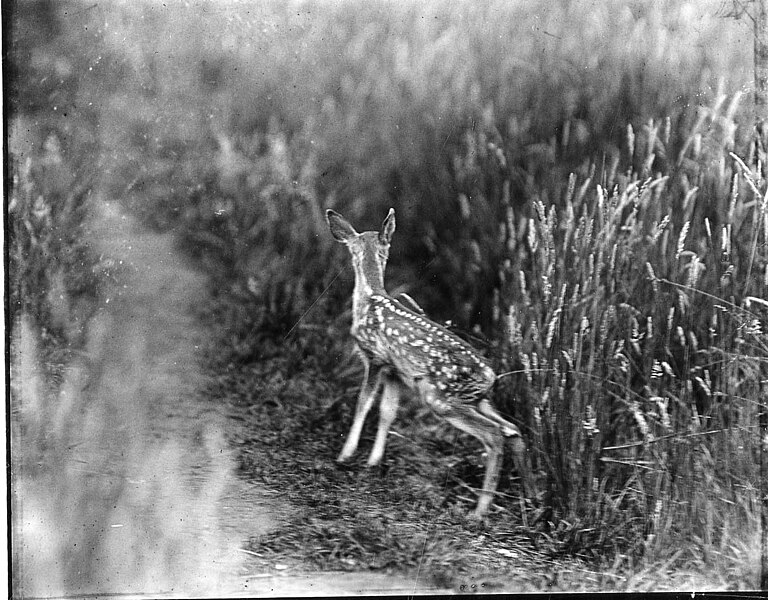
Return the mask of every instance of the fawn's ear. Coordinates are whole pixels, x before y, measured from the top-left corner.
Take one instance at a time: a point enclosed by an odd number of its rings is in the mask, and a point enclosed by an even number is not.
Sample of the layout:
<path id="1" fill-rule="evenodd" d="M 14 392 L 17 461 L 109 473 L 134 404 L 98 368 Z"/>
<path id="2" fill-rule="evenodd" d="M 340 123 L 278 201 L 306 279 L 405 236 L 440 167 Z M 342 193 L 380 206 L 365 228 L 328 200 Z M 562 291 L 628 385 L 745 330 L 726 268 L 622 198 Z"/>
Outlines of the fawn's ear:
<path id="1" fill-rule="evenodd" d="M 358 235 L 356 231 L 346 219 L 341 215 L 332 210 L 328 209 L 326 212 L 326 218 L 328 222 L 331 233 L 336 240 L 342 243 L 348 243 L 349 240 Z"/>
<path id="2" fill-rule="evenodd" d="M 394 209 L 390 208 L 388 215 L 383 222 L 382 227 L 379 233 L 379 241 L 385 244 L 389 244 L 396 228 L 395 213 Z"/>

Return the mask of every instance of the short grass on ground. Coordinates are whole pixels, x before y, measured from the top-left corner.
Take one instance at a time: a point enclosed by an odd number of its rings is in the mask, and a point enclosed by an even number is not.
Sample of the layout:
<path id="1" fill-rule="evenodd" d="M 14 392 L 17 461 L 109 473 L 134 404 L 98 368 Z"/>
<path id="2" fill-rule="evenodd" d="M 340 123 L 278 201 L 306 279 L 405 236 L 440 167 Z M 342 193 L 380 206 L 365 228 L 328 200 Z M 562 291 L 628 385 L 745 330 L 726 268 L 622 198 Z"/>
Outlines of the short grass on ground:
<path id="1" fill-rule="evenodd" d="M 280 528 L 249 541 L 246 548 L 269 571 L 282 564 L 300 571 L 377 571 L 409 576 L 422 582 L 459 591 L 672 590 L 687 587 L 698 589 L 740 589 L 746 584 L 738 572 L 705 572 L 701 561 L 683 551 L 672 552 L 661 561 L 650 564 L 590 542 L 587 530 L 578 538 L 562 521 L 555 527 L 535 501 L 522 499 L 520 485 L 506 460 L 497 500 L 484 524 L 468 519 L 484 472 L 482 450 L 474 440 L 437 421 L 412 401 L 404 403 L 390 435 L 382 466 L 367 469 L 364 463 L 375 436 L 376 408 L 369 414 L 357 454 L 348 465 L 334 462 L 352 420 L 361 369 L 347 363 L 339 381 L 315 358 L 305 356 L 301 368 L 282 351 L 269 350 L 270 342 L 264 340 L 263 357 L 257 361 L 213 360 L 208 394 L 225 400 L 233 420 L 239 424 L 229 438 L 237 450 L 241 476 L 275 493 L 276 502 L 287 504 Z M 565 541 L 576 537 L 583 543 L 580 549 Z"/>

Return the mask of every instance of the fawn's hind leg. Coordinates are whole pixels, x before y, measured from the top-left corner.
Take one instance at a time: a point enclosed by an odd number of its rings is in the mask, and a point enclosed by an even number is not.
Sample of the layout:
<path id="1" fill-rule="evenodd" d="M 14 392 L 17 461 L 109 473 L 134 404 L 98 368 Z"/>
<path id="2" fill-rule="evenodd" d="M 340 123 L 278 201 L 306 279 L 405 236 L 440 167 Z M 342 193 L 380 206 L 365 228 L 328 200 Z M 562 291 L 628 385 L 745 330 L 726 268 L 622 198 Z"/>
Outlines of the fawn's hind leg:
<path id="1" fill-rule="evenodd" d="M 485 474 L 476 509 L 473 514 L 474 517 L 481 517 L 487 512 L 493 499 L 498 483 L 502 462 L 504 443 L 504 438 L 499 424 L 473 409 L 462 411 L 453 411 L 443 417 L 453 426 L 477 438 L 483 445 L 487 455 L 485 469 Z"/>
<path id="2" fill-rule="evenodd" d="M 418 387 L 421 398 L 438 416 L 460 430 L 466 432 L 479 440 L 483 445 L 486 452 L 486 468 L 482 488 L 480 492 L 477 506 L 473 514 L 474 517 L 480 517 L 488 511 L 497 487 L 502 463 L 504 444 L 504 433 L 505 429 L 502 424 L 503 419 L 495 413 L 488 402 L 487 406 L 494 415 L 488 416 L 473 403 L 458 403 L 443 397 L 434 385 L 422 381 Z M 515 426 L 508 423 L 516 432 Z"/>
<path id="3" fill-rule="evenodd" d="M 337 459 L 338 462 L 345 462 L 353 455 L 357 448 L 363 425 L 366 417 L 377 396 L 380 391 L 382 385 L 381 374 L 381 367 L 372 363 L 365 358 L 365 367 L 364 376 L 358 398 L 353 422 L 342 450 Z"/>
<path id="4" fill-rule="evenodd" d="M 487 399 L 482 399 L 478 404 L 478 410 L 484 415 L 496 422 L 500 425 L 502 434 L 506 437 L 510 438 L 510 444 L 514 466 L 520 478 L 525 497 L 533 499 L 536 495 L 536 490 L 535 483 L 532 476 L 525 445 L 522 436 L 518 427 L 503 418 L 490 403 Z"/>

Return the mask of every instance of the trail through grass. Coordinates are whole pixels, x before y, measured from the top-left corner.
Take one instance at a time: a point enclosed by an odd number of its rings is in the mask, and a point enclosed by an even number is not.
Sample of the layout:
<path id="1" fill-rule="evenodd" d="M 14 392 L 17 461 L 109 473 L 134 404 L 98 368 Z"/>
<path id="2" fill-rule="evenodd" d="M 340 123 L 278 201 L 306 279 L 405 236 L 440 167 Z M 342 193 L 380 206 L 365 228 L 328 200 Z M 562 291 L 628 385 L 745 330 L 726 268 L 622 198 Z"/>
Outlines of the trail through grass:
<path id="1" fill-rule="evenodd" d="M 206 294 L 205 278 L 175 252 L 173 235 L 148 232 L 115 203 L 97 202 L 87 228 L 91 247 L 104 261 L 117 263 L 119 274 L 106 288 L 98 307 L 85 325 L 86 346 L 63 369 L 63 379 L 57 386 L 44 376 L 35 328 L 28 317 L 22 317 L 14 335 L 14 404 L 13 451 L 15 478 L 14 511 L 15 590 L 22 597 L 113 593 L 206 595 L 227 596 L 249 592 L 260 596 L 375 591 L 380 593 L 414 591 L 413 582 L 381 573 L 371 576 L 312 572 L 312 566 L 301 561 L 263 560 L 245 549 L 249 540 L 271 533 L 296 510 L 275 490 L 238 476 L 237 457 L 230 444 L 241 437 L 238 425 L 218 398 L 206 396 L 201 361 L 206 332 L 195 313 Z"/>
<path id="2" fill-rule="evenodd" d="M 234 463 L 226 442 L 227 417 L 200 397 L 199 355 L 204 333 L 189 310 L 204 291 L 204 278 L 187 266 L 173 250 L 172 236 L 145 232 L 115 204 L 98 203 L 89 227 L 93 249 L 122 266 L 120 278 L 109 286 L 98 308 L 86 326 L 85 350 L 65 366 L 63 382 L 56 391 L 43 379 L 32 320 L 23 317 L 15 333 L 14 407 L 19 409 L 14 424 L 13 453 L 17 484 L 14 496 L 14 541 L 17 591 L 25 596 L 95 593 L 210 593 L 237 587 L 242 556 L 237 552 L 244 522 L 253 532 L 269 528 L 275 519 L 258 493 L 233 477 Z"/>

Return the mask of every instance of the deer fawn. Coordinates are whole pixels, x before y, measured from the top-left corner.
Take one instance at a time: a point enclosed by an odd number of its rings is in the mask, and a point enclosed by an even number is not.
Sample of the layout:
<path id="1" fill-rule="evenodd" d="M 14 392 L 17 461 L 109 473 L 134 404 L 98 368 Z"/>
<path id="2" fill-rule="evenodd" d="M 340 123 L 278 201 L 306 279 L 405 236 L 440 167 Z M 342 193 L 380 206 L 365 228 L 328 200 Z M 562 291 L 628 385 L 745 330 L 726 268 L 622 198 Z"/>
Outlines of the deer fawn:
<path id="1" fill-rule="evenodd" d="M 389 430 L 397 412 L 400 396 L 407 391 L 412 391 L 437 415 L 455 427 L 472 435 L 482 442 L 487 454 L 486 471 L 474 516 L 481 517 L 488 510 L 498 483 L 505 436 L 513 438 L 515 462 L 524 484 L 524 446 L 519 429 L 498 414 L 487 396 L 497 377 L 486 362 L 472 347 L 440 325 L 426 318 L 416 303 L 408 297 L 392 298 L 384 289 L 384 274 L 395 224 L 394 209 L 390 209 L 380 231 L 358 232 L 338 213 L 328 209 L 326 216 L 333 238 L 346 245 L 351 253 L 355 276 L 351 333 L 364 363 L 364 375 L 353 422 L 346 441 L 337 460 L 344 463 L 356 450 L 365 418 L 376 398 L 380 396 L 380 416 L 375 442 L 367 462 L 369 466 L 377 465 L 382 459 Z"/>

